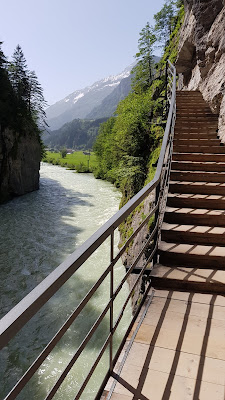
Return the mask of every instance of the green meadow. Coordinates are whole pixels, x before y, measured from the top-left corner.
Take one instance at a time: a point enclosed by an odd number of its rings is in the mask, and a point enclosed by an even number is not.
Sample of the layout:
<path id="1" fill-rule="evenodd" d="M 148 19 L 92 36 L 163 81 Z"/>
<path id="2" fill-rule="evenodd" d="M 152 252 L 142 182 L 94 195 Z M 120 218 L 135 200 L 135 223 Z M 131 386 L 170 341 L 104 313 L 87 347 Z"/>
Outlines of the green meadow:
<path id="1" fill-rule="evenodd" d="M 62 157 L 61 153 L 51 152 L 47 151 L 45 155 L 42 160 L 44 162 L 50 163 L 54 165 L 61 165 L 59 166 L 65 167 L 69 169 L 75 170 L 78 172 L 92 172 L 96 166 L 97 164 L 95 153 L 91 152 L 90 155 L 86 155 L 81 151 L 76 151 L 72 154 L 68 154 L 64 157 Z"/>

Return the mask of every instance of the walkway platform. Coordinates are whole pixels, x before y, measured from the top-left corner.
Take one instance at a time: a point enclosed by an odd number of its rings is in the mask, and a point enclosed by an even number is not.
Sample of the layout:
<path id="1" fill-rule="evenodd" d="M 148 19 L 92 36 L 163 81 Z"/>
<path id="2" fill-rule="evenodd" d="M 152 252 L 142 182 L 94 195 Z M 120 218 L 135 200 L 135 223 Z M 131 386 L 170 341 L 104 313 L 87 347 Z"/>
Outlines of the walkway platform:
<path id="1" fill-rule="evenodd" d="M 117 379 L 110 378 L 101 399 L 124 400 L 192 400 L 225 400 L 225 296 L 214 294 L 204 294 L 163 290 L 154 290 L 148 297 L 140 313 L 136 323 L 125 345 L 115 369 L 114 373 Z M 114 390 L 111 389 L 114 383 Z"/>

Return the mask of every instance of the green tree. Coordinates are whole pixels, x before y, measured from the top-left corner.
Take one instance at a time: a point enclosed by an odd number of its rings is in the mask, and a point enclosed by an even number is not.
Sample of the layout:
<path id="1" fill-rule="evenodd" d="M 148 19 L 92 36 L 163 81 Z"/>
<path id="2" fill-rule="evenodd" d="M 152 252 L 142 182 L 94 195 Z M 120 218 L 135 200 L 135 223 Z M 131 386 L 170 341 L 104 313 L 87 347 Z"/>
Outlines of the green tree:
<path id="1" fill-rule="evenodd" d="M 115 117 L 111 117 L 105 122 L 100 125 L 99 132 L 96 140 L 94 144 L 93 149 L 96 154 L 98 162 L 98 168 L 95 172 L 95 176 L 99 178 L 106 179 L 108 171 L 112 169 L 114 165 L 114 136 L 113 127 L 115 123 Z"/>
<path id="2" fill-rule="evenodd" d="M 65 147 L 60 150 L 61 156 L 63 158 L 65 158 L 67 154 L 67 150 Z"/>
<path id="3" fill-rule="evenodd" d="M 15 93 L 17 97 L 19 103 L 21 107 L 23 107 L 27 105 L 29 90 L 29 86 L 28 71 L 25 57 L 21 48 L 18 44 L 12 56 L 12 60 L 9 64 L 9 68 L 8 68 L 10 80 Z"/>
<path id="4" fill-rule="evenodd" d="M 140 37 L 138 42 L 138 46 L 139 52 L 135 56 L 137 60 L 137 65 L 133 68 L 132 73 L 134 74 L 133 83 L 133 89 L 140 92 L 144 91 L 150 87 L 152 82 L 154 61 L 153 56 L 154 45 L 156 41 L 156 38 L 153 27 L 147 22 L 146 26 L 142 30 L 140 33 Z"/>
<path id="5" fill-rule="evenodd" d="M 37 77 L 34 71 L 28 71 L 28 86 L 27 99 L 28 109 L 31 114 L 33 118 L 37 123 L 41 130 L 47 127 L 46 116 L 45 109 L 47 105 L 47 102 L 45 101 L 42 88 L 38 81 Z"/>
<path id="6" fill-rule="evenodd" d="M 165 47 L 166 46 L 168 42 L 175 25 L 175 17 L 177 9 L 180 6 L 179 1 L 166 0 L 165 4 L 164 5 L 160 11 L 154 15 L 155 23 L 155 31 L 157 38 L 158 41 L 162 43 L 163 47 Z"/>
<path id="7" fill-rule="evenodd" d="M 10 81 L 17 99 L 18 112 L 18 116 L 25 116 L 32 119 L 35 124 L 41 133 L 47 126 L 45 110 L 47 104 L 44 98 L 42 86 L 39 83 L 36 75 L 34 71 L 29 71 L 27 67 L 27 63 L 20 45 L 17 45 L 12 57 L 12 60 L 9 64 L 8 70 L 9 74 Z"/>
<path id="8" fill-rule="evenodd" d="M 0 42 L 0 127 L 3 131 L 6 126 L 12 126 L 14 120 L 13 115 L 13 114 L 15 110 L 15 99 L 13 94 L 13 90 L 10 82 L 7 70 L 7 60 L 2 50 L 1 45 L 2 47 L 2 42 Z"/>
<path id="9" fill-rule="evenodd" d="M 3 52 L 1 47 L 2 47 L 3 42 L 0 41 L 0 67 L 1 69 L 5 69 L 5 67 L 7 63 L 6 57 L 5 56 Z"/>

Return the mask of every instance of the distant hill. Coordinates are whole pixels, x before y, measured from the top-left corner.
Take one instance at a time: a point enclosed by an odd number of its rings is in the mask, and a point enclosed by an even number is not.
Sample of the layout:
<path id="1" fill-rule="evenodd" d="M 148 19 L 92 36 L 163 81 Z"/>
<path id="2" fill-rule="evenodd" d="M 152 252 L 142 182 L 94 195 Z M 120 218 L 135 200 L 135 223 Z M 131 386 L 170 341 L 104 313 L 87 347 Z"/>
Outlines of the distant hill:
<path id="1" fill-rule="evenodd" d="M 50 134 L 45 134 L 43 138 L 45 144 L 50 148 L 57 148 L 59 149 L 63 147 L 79 150 L 91 149 L 98 133 L 98 130 L 101 123 L 106 121 L 108 118 L 100 118 L 102 119 L 90 120 L 74 119 L 74 120 L 63 125 L 60 129 L 50 132 Z"/>
<path id="2" fill-rule="evenodd" d="M 131 69 L 133 68 L 134 64 L 133 64 L 128 67 L 122 72 L 117 75 L 104 78 L 100 81 L 96 82 L 91 86 L 74 92 L 69 95 L 65 98 L 61 100 L 49 107 L 46 111 L 49 126 L 51 130 L 59 129 L 62 125 L 75 119 L 82 119 L 86 118 L 91 113 L 93 109 L 101 105 L 102 101 L 110 94 L 111 94 L 124 78 L 127 78 L 130 74 Z"/>

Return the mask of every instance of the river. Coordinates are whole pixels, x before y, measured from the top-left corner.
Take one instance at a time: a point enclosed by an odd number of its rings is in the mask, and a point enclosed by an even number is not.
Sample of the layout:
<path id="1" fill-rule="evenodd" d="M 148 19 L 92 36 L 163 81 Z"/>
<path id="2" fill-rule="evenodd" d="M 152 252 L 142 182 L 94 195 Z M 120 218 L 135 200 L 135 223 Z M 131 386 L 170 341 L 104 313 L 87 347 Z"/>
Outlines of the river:
<path id="1" fill-rule="evenodd" d="M 40 190 L 15 199 L 0 207 L 1 234 L 0 241 L 0 283 L 1 303 L 0 312 L 2 317 L 39 283 L 118 210 L 120 194 L 111 184 L 94 178 L 91 174 L 78 174 L 60 167 L 43 163 L 41 167 Z M 9 346 L 3 349 L 0 354 L 0 398 L 4 398 L 5 395 L 56 332 L 107 266 L 110 258 L 108 242 L 101 246 L 73 277 L 69 279 L 59 291 L 11 342 Z M 18 398 L 22 400 L 43 400 L 71 358 L 90 328 L 90 324 L 96 320 L 109 298 L 109 282 L 106 278 L 104 283 L 98 290 L 92 301 L 86 306 L 78 320 L 72 324 L 65 336 L 48 357 Z M 109 318 L 108 313 L 87 348 L 62 385 L 54 399 L 73 400 L 83 378 L 84 378 L 108 334 Z M 85 400 L 93 399 L 106 369 L 108 365 L 108 353 L 103 357 L 96 373 L 81 398 Z M 131 310 L 129 306 L 120 324 L 118 333 L 115 338 L 114 348 L 117 348 L 131 317 Z M 115 265 L 115 284 L 124 274 L 124 266 L 120 262 Z M 121 303 L 128 292 L 126 285 L 117 303 Z M 119 310 L 115 308 L 115 318 Z"/>

